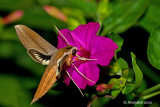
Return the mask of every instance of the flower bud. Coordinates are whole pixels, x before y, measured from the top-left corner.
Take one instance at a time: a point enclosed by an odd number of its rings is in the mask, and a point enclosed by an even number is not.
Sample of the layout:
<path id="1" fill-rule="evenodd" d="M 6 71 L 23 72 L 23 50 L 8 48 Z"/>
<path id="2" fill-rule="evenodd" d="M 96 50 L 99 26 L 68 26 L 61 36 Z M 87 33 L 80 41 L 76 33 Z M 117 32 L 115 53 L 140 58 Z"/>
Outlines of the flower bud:
<path id="1" fill-rule="evenodd" d="M 118 74 L 121 70 L 120 65 L 119 66 L 118 62 L 113 62 L 107 67 L 109 67 L 108 71 L 109 69 L 109 75 L 113 76 L 114 75 Z"/>
<path id="2" fill-rule="evenodd" d="M 103 83 L 99 85 L 96 87 L 96 90 L 102 93 L 104 93 L 108 90 L 112 89 L 113 85 L 114 84 L 107 84 Z"/>
<path id="3" fill-rule="evenodd" d="M 126 79 L 127 82 L 132 82 L 133 81 L 134 73 L 133 69 L 129 68 L 126 68 L 122 70 L 122 77 Z"/>
<path id="4" fill-rule="evenodd" d="M 5 17 L 2 18 L 2 22 L 0 22 L 4 25 L 12 23 L 20 19 L 21 19 L 21 18 L 23 15 L 23 11 L 21 10 L 17 10 L 10 13 L 10 14 Z"/>
<path id="5" fill-rule="evenodd" d="M 120 77 L 122 78 L 116 79 L 117 78 L 113 78 L 109 81 L 110 85 L 112 83 L 113 84 L 113 88 L 111 89 L 116 90 L 120 90 L 125 86 L 126 80 L 127 79 Z"/>
<path id="6" fill-rule="evenodd" d="M 43 7 L 46 12 L 51 16 L 56 18 L 62 21 L 67 22 L 68 18 L 67 17 L 62 11 L 57 8 L 53 6 L 49 6 L 47 5 Z"/>

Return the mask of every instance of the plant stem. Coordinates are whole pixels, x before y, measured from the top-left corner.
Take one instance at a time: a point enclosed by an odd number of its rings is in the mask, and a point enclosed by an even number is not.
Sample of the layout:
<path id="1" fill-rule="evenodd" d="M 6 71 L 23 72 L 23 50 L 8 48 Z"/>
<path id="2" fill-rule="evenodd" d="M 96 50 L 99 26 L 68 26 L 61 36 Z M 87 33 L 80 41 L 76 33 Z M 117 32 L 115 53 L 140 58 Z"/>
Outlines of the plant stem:
<path id="1" fill-rule="evenodd" d="M 142 99 L 148 99 L 157 95 L 160 94 L 160 91 L 156 91 L 158 92 L 155 92 L 151 94 L 143 96 Z"/>
<path id="2" fill-rule="evenodd" d="M 96 34 L 101 36 L 100 33 L 101 33 L 102 25 L 102 21 L 99 20 L 100 27 L 98 33 Z"/>
<path id="3" fill-rule="evenodd" d="M 160 84 L 157 85 L 152 87 L 142 92 L 141 95 L 142 96 L 149 94 L 152 92 L 157 90 L 160 89 Z"/>
<path id="4" fill-rule="evenodd" d="M 146 76 L 152 81 L 158 84 L 160 83 L 160 76 L 155 72 L 157 71 L 152 70 L 145 62 L 138 58 L 137 59 L 137 63 L 139 66 L 141 70 L 142 68 L 142 71 L 146 71 L 142 73 Z"/>

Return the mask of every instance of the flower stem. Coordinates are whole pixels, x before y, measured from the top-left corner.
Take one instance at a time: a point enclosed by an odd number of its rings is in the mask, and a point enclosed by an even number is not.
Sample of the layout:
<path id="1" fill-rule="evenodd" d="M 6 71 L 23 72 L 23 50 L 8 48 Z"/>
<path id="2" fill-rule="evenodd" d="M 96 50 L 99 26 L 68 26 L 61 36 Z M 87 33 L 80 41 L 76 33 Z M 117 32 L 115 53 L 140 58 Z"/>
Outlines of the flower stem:
<path id="1" fill-rule="evenodd" d="M 102 36 L 100 35 L 102 27 L 102 23 L 99 19 L 100 28 L 97 34 L 98 35 Z"/>
<path id="2" fill-rule="evenodd" d="M 157 85 L 152 87 L 142 92 L 141 95 L 142 96 L 149 94 L 152 92 L 157 90 L 160 89 L 160 84 Z"/>
<path id="3" fill-rule="evenodd" d="M 141 98 L 145 99 L 148 99 L 157 95 L 160 94 L 160 91 L 158 91 L 151 94 L 147 95 L 146 95 Z"/>
<path id="4" fill-rule="evenodd" d="M 140 94 L 143 99 L 147 99 L 157 95 L 160 94 L 160 91 L 156 91 L 156 90 L 160 90 L 160 84 L 157 85 L 152 87 L 144 91 Z M 154 92 L 155 91 L 157 92 Z M 151 94 L 150 95 L 150 93 L 151 93 Z"/>

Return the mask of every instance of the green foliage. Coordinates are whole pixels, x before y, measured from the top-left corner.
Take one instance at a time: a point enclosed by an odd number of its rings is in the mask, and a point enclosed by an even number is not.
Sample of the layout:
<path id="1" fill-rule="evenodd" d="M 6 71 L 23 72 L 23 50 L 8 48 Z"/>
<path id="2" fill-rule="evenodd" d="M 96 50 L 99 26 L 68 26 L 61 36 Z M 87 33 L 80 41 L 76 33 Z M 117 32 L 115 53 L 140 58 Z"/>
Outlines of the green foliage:
<path id="1" fill-rule="evenodd" d="M 135 24 L 142 15 L 146 9 L 148 5 L 149 1 L 150 0 L 126 0 L 123 2 L 119 2 L 121 3 L 114 2 L 110 4 L 111 9 L 112 7 L 112 12 L 111 16 L 104 21 L 104 28 L 101 34 L 102 35 L 104 36 L 107 32 L 112 32 L 121 33 L 125 31 L 130 27 Z"/>
<path id="2" fill-rule="evenodd" d="M 93 101 L 91 104 L 91 107 L 104 107 L 111 99 L 111 98 L 99 97 L 101 98 L 97 98 L 94 100 Z"/>
<path id="3" fill-rule="evenodd" d="M 83 90 L 84 94 L 89 90 L 87 97 L 87 101 L 93 98 L 91 97 L 97 95 L 98 97 L 92 101 L 91 106 L 94 107 L 104 107 L 114 98 L 113 102 L 119 100 L 117 96 L 121 94 L 126 97 L 121 99 L 132 101 L 135 97 L 138 98 L 138 101 L 143 101 L 156 95 L 160 94 L 159 89 L 160 85 L 154 85 L 160 83 L 160 77 L 157 71 L 160 70 L 160 26 L 160 19 L 160 0 L 34 0 L 0 0 L 0 61 L 2 64 L 0 74 L 0 106 L 9 107 L 11 106 L 16 107 L 29 107 L 31 101 L 33 97 L 33 90 L 37 88 L 39 81 L 46 67 L 33 61 L 27 54 L 25 49 L 20 42 L 15 32 L 14 25 L 19 24 L 24 24 L 33 29 L 47 40 L 50 40 L 52 44 L 57 45 L 56 34 L 58 32 L 53 29 L 55 25 L 60 29 L 68 28 L 68 29 L 72 30 L 81 24 L 85 24 L 92 21 L 100 23 L 100 29 L 97 35 L 106 36 L 108 33 L 108 37 L 112 39 L 118 46 L 118 49 L 116 51 L 115 58 L 111 61 L 110 65 L 110 69 L 104 70 L 105 74 L 109 74 L 103 79 L 100 75 L 98 83 L 102 81 L 109 86 L 108 84 L 113 83 L 112 87 L 106 87 L 109 89 L 106 92 L 100 95 L 91 89 Z M 147 48 L 147 53 L 150 64 L 145 59 L 144 52 L 142 56 L 140 51 L 136 51 L 137 58 L 133 53 L 127 56 L 132 49 L 125 50 L 127 46 L 128 40 L 122 35 L 126 33 L 129 39 L 130 37 L 129 32 L 134 29 L 129 28 L 144 28 L 148 33 L 153 32 L 148 36 L 146 33 L 146 38 L 149 37 L 148 41 L 148 47 L 142 47 L 145 49 Z M 55 89 L 48 92 L 49 97 L 46 101 L 53 98 L 53 100 L 58 99 L 66 100 L 65 98 L 70 97 L 70 95 L 66 96 L 67 95 L 61 93 L 66 91 L 63 86 L 59 86 L 59 82 L 55 84 Z M 42 7 L 46 5 L 53 6 L 63 13 L 67 18 L 66 22 L 62 21 L 59 19 L 49 15 Z M 25 13 L 21 19 L 12 22 L 8 24 L 2 24 L 5 16 L 18 9 L 23 11 Z M 53 106 L 53 104 L 47 105 L 43 102 L 37 102 L 31 106 L 36 107 L 40 107 Z M 141 36 L 141 32 L 137 32 L 135 29 L 136 34 L 135 39 L 133 46 L 136 46 L 137 42 Z M 73 98 L 81 103 L 86 103 L 86 101 L 82 102 L 81 98 L 75 97 Z M 147 90 L 147 86 L 154 86 L 148 89 Z M 72 103 L 75 103 L 71 101 L 69 105 Z M 156 104 L 160 104 L 157 101 Z M 143 41 L 140 42 L 143 44 Z"/>
<path id="4" fill-rule="evenodd" d="M 112 92 L 111 90 L 111 95 L 112 95 L 114 99 L 118 96 L 121 91 L 122 90 L 113 90 Z"/>
<path id="5" fill-rule="evenodd" d="M 132 82 L 133 81 L 134 73 L 133 69 L 129 69 L 128 67 L 128 69 L 126 68 L 122 70 L 122 77 L 126 79 L 127 82 Z"/>
<path id="6" fill-rule="evenodd" d="M 134 53 L 131 52 L 132 62 L 133 69 L 135 73 L 135 85 L 134 90 L 139 88 L 143 79 L 143 74 L 139 67 L 138 66 L 136 62 L 136 55 L 135 57 Z"/>
<path id="7" fill-rule="evenodd" d="M 34 3 L 33 0 L 1 0 L 0 3 L 0 10 L 8 11 L 18 9 L 23 9 L 28 8 L 34 5 L 32 4 Z"/>
<path id="8" fill-rule="evenodd" d="M 129 68 L 128 69 L 128 65 L 125 61 L 126 60 L 121 59 L 123 63 L 124 62 L 126 63 L 124 64 L 123 64 L 121 70 L 116 74 L 114 72 L 114 75 L 118 75 L 122 76 L 120 78 L 116 79 L 117 78 L 112 78 L 109 82 L 108 84 L 113 84 L 113 87 L 111 91 L 111 96 L 112 94 L 113 98 L 116 98 L 121 91 L 123 95 L 124 94 L 128 94 L 133 92 L 137 90 L 141 85 L 142 79 L 143 81 L 143 76 L 142 72 L 138 66 L 136 62 L 136 57 L 131 51 L 132 63 L 133 69 Z"/>
<path id="9" fill-rule="evenodd" d="M 131 93 L 134 89 L 135 85 L 133 84 L 129 84 L 131 83 L 127 84 L 126 85 L 122 90 L 122 94 L 127 94 Z"/>
<path id="10" fill-rule="evenodd" d="M 120 57 L 120 58 L 117 59 L 118 64 L 120 65 L 121 69 L 128 68 L 129 68 L 128 64 L 124 59 Z"/>
<path id="11" fill-rule="evenodd" d="M 149 32 L 151 32 L 155 27 L 160 25 L 160 19 L 159 21 L 160 17 L 160 12 L 156 10 L 159 10 L 160 8 L 160 1 L 158 0 L 150 0 L 150 4 L 145 15 L 140 22 L 139 22 L 141 26 L 147 30 Z"/>
<path id="12" fill-rule="evenodd" d="M 27 78 L 21 78 L 16 76 L 6 75 L 0 75 L 0 82 L 1 86 L 0 91 L 0 95 L 4 97 L 0 97 L 0 105 L 5 107 L 9 106 L 18 107 L 26 107 L 30 106 L 30 101 L 32 100 L 32 96 L 30 92 L 29 94 L 29 89 L 25 88 L 22 83 L 24 83 L 24 82 L 31 85 L 30 87 L 36 86 L 35 85 L 35 83 L 32 79 L 32 81 Z M 33 105 L 33 107 L 43 107 L 43 106 L 37 103 L 38 104 Z"/>
<path id="13" fill-rule="evenodd" d="M 116 78 L 112 78 L 109 82 L 109 84 L 113 84 L 113 87 L 111 91 L 111 96 L 112 94 L 113 98 L 115 98 L 119 95 L 126 83 L 126 79 L 125 78 L 121 78 L 117 79 Z"/>
<path id="14" fill-rule="evenodd" d="M 137 59 L 137 62 L 140 68 L 140 70 L 141 68 L 143 72 L 144 70 L 143 74 L 152 81 L 158 84 L 159 82 L 160 84 L 160 76 L 156 74 L 156 71 L 152 69 L 150 68 L 152 67 L 150 67 L 143 61 L 139 59 Z M 152 75 L 152 76 L 151 77 L 151 75 Z"/>
<path id="15" fill-rule="evenodd" d="M 148 58 L 149 61 L 152 65 L 153 66 L 158 69 L 160 70 L 160 54 L 159 56 L 160 50 L 160 46 L 159 48 L 160 42 L 160 26 L 158 27 L 156 27 L 152 32 L 149 38 L 148 42 L 148 46 L 147 50 Z"/>
<path id="16" fill-rule="evenodd" d="M 99 1 L 99 2 L 97 10 L 97 13 L 99 18 L 99 22 L 102 23 L 104 20 L 105 19 L 111 14 L 111 11 L 109 7 L 109 0 L 103 0 Z"/>
<path id="17" fill-rule="evenodd" d="M 107 36 L 114 41 L 118 46 L 118 50 L 117 48 L 116 53 L 121 50 L 121 49 L 123 45 L 124 40 L 117 34 L 112 32 Z"/>

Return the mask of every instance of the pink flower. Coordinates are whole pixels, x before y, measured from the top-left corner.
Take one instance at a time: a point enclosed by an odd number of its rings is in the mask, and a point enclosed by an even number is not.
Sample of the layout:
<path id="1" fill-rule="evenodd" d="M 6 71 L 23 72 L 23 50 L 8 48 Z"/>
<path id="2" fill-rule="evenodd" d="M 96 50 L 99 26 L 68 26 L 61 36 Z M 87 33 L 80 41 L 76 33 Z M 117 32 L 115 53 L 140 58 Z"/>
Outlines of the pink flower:
<path id="1" fill-rule="evenodd" d="M 68 30 L 70 29 L 63 29 L 59 31 L 65 36 L 65 37 L 68 41 L 70 45 L 77 47 L 78 49 L 76 53 L 77 54 L 81 57 L 83 57 L 89 59 L 98 59 L 96 60 L 76 60 L 73 62 L 74 64 L 83 75 L 91 80 L 95 82 L 95 83 L 92 82 L 86 79 L 81 75 L 77 72 L 73 66 L 70 66 L 67 70 L 76 84 L 77 84 L 79 88 L 84 89 L 87 85 L 88 84 L 90 86 L 95 85 L 99 78 L 99 72 L 100 70 L 98 66 L 96 65 L 106 66 L 108 65 L 115 54 L 115 51 L 118 47 L 111 39 L 104 37 L 96 35 L 100 27 L 99 23 L 90 22 L 90 23 L 83 25 L 78 26 L 75 30 L 71 31 Z M 66 41 L 63 38 L 59 33 L 58 38 L 58 49 L 61 48 L 66 47 L 67 45 Z M 69 84 L 71 79 L 66 75 L 64 77 L 64 81 L 68 86 Z M 76 59 L 78 57 L 74 57 L 72 60 Z"/>

